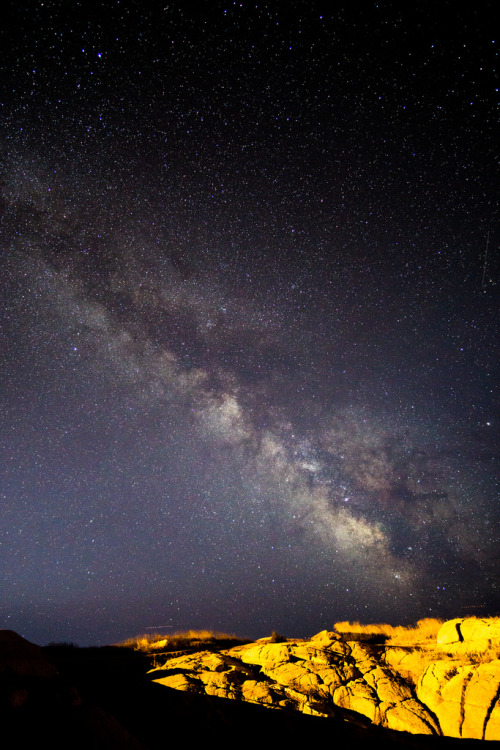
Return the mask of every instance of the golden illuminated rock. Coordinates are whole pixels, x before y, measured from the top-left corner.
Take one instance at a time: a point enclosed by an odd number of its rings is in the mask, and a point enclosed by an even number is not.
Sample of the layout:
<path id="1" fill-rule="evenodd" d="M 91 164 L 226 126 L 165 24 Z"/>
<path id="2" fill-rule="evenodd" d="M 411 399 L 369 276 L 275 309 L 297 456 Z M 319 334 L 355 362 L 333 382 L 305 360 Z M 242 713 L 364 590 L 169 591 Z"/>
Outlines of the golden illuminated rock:
<path id="1" fill-rule="evenodd" d="M 437 726 L 423 706 L 416 699 L 408 699 L 401 703 L 387 707 L 385 711 L 386 726 L 392 729 L 409 732 L 417 734 L 438 734 L 439 731 Z"/>
<path id="2" fill-rule="evenodd" d="M 335 704 L 340 707 L 354 711 L 368 717 L 371 721 L 375 721 L 377 716 L 379 703 L 375 691 L 361 679 L 350 681 L 348 685 L 339 688 L 335 690 L 333 698 Z"/>
<path id="3" fill-rule="evenodd" d="M 292 708 L 300 712 L 327 717 L 340 709 L 355 712 L 375 723 L 396 730 L 420 734 L 500 740 L 500 660 L 496 658 L 500 648 L 499 621 L 456 618 L 444 624 L 434 621 L 433 640 L 423 640 L 417 628 L 415 645 L 411 647 L 408 634 L 400 627 L 400 646 L 397 635 L 387 644 L 380 638 L 355 640 L 355 633 L 349 633 L 347 639 L 332 631 L 323 631 L 307 641 L 290 639 L 280 644 L 265 639 L 219 652 L 203 651 L 169 659 L 150 674 L 158 683 L 181 690 L 252 702 L 276 708 Z"/>

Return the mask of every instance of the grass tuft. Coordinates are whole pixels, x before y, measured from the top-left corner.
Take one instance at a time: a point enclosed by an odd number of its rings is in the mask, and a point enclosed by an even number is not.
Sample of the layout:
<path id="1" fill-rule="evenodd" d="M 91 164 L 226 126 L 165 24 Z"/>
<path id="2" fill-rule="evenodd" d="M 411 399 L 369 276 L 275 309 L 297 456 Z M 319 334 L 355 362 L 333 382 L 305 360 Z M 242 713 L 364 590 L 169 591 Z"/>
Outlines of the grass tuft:
<path id="1" fill-rule="evenodd" d="M 200 650 L 210 648 L 228 648 L 250 642 L 249 640 L 240 638 L 235 635 L 211 630 L 188 630 L 166 635 L 159 633 L 147 634 L 128 639 L 116 645 L 129 648 L 146 653 L 151 653 L 187 650 Z"/>
<path id="2" fill-rule="evenodd" d="M 365 638 L 379 636 L 385 636 L 386 645 L 410 646 L 431 641 L 435 642 L 437 634 L 444 621 L 433 618 L 425 618 L 418 621 L 416 625 L 404 626 L 393 626 L 387 623 L 369 624 L 365 625 L 358 622 L 342 621 L 334 624 L 334 628 L 337 632 L 341 633 L 363 634 Z"/>

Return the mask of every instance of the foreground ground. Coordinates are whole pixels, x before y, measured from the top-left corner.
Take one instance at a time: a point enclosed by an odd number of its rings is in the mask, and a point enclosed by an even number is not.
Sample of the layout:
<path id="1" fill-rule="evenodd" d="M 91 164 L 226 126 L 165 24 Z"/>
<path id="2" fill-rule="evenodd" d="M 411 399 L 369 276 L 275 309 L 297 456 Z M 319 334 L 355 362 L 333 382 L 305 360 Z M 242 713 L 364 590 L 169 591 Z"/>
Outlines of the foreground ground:
<path id="1" fill-rule="evenodd" d="M 243 740 L 263 744 L 278 742 L 327 742 L 338 748 L 348 742 L 381 741 L 388 747 L 476 746 L 480 740 L 444 737 L 452 727 L 463 738 L 470 732 L 490 740 L 498 740 L 500 668 L 496 620 L 476 621 L 447 622 L 432 636 L 423 637 L 425 627 L 399 635 L 400 646 L 392 642 L 397 635 L 343 622 L 309 640 L 271 638 L 239 645 L 217 638 L 141 641 L 124 646 L 82 649 L 61 645 L 41 649 L 9 631 L 0 631 L 0 697 L 4 716 L 2 748 L 32 747 L 45 739 L 53 748 L 130 748 L 135 750 L 168 747 L 178 737 L 194 744 L 212 739 L 224 748 Z M 420 630 L 420 643 L 414 638 Z"/>

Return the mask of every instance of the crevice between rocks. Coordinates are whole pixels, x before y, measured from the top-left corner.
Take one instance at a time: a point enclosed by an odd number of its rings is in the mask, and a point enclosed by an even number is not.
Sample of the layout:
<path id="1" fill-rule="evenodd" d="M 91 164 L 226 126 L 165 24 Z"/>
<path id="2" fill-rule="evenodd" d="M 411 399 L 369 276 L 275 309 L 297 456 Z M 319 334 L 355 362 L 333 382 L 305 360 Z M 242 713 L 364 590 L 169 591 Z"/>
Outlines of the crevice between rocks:
<path id="1" fill-rule="evenodd" d="M 482 739 L 484 740 L 485 738 L 487 726 L 492 712 L 496 704 L 500 697 L 500 683 L 497 688 L 496 692 L 489 706 L 485 716 L 482 733 Z"/>
<path id="2" fill-rule="evenodd" d="M 465 677 L 462 687 L 460 701 L 460 708 L 459 731 L 459 736 L 462 737 L 462 729 L 465 718 L 465 696 L 468 685 L 472 678 L 475 672 L 471 672 L 468 676 Z"/>

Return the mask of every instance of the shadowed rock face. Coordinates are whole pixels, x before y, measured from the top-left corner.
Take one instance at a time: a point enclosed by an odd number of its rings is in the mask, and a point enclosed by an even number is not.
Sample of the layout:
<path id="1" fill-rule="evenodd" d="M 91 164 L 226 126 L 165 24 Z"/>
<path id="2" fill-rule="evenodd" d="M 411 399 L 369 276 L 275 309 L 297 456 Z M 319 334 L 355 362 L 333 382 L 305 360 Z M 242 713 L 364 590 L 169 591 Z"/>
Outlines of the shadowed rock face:
<path id="1" fill-rule="evenodd" d="M 500 659 L 474 664 L 467 655 L 442 657 L 442 645 L 469 640 L 471 645 L 488 643 L 491 652 L 492 641 L 500 636 L 498 623 L 468 619 L 445 622 L 437 637 L 438 650 L 427 647 L 425 662 L 419 661 L 423 653 L 419 649 L 345 640 L 337 633 L 324 631 L 308 641 L 290 639 L 285 643 L 270 643 L 268 639 L 215 653 L 207 651 L 166 659 L 162 666 L 149 672 L 155 682 L 174 689 L 288 709 L 323 717 L 339 716 L 343 711 L 354 712 L 381 726 L 414 734 L 495 740 L 500 740 Z M 417 683 L 415 672 L 422 665 Z"/>

